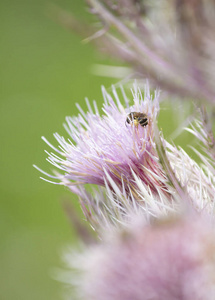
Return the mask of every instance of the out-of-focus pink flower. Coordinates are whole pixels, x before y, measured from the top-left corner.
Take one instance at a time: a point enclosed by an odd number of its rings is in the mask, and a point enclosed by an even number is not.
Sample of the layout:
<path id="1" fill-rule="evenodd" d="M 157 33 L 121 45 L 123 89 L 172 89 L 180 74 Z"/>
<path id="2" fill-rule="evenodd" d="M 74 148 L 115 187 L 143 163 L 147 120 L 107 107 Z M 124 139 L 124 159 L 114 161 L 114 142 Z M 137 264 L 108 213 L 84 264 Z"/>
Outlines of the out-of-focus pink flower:
<path id="1" fill-rule="evenodd" d="M 77 254 L 77 257 L 72 255 L 68 255 L 67 260 L 70 266 L 81 272 L 78 283 L 78 290 L 82 295 L 83 299 L 104 300 L 147 300 L 151 299 L 156 300 L 213 300 L 215 297 L 215 239 L 214 232 L 208 223 L 190 216 L 189 218 L 169 219 L 157 222 L 151 225 L 146 225 L 141 221 L 136 220 L 130 225 L 129 229 L 121 228 L 119 232 L 112 231 L 103 235 L 107 238 L 100 245 L 92 247 L 82 254 Z"/>
<path id="2" fill-rule="evenodd" d="M 99 37 L 97 44 L 101 50 L 110 53 L 113 57 L 126 62 L 134 70 L 130 71 L 130 75 L 135 73 L 135 77 L 145 78 L 146 74 L 153 81 L 164 90 L 166 90 L 179 96 L 182 101 L 185 95 L 197 102 L 201 101 L 203 105 L 205 101 L 215 106 L 215 93 L 214 82 L 215 74 L 214 70 L 215 54 L 215 41 L 214 34 L 215 26 L 214 22 L 215 10 L 215 5 L 213 1 L 188 0 L 173 1 L 163 0 L 158 1 L 156 0 L 145 1 L 139 0 L 85 0 L 91 7 L 91 12 L 97 16 L 99 20 L 102 20 L 100 30 L 92 38 Z M 122 73 L 122 77 L 128 75 L 128 68 L 123 73 L 120 69 L 115 68 L 114 76 L 118 73 Z M 103 74 L 111 75 L 103 68 Z"/>

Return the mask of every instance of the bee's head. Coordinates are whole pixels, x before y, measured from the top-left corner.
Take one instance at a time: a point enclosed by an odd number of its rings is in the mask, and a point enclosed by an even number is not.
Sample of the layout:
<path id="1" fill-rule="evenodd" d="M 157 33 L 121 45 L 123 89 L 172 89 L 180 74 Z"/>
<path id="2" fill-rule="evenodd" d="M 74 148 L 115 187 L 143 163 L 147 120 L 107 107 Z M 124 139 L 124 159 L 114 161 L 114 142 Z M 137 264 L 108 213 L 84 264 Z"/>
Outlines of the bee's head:
<path id="1" fill-rule="evenodd" d="M 126 123 L 130 124 L 132 122 L 134 118 L 133 117 L 133 113 L 129 113 L 127 116 L 126 121 Z"/>

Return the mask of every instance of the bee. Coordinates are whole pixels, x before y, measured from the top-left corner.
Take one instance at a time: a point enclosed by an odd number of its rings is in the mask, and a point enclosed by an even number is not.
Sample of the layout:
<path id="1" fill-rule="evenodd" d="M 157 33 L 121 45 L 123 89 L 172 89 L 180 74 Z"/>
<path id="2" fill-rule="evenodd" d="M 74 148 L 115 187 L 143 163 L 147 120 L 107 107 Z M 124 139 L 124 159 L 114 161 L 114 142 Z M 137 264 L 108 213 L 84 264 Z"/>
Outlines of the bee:
<path id="1" fill-rule="evenodd" d="M 131 124 L 129 123 L 133 123 L 136 128 L 139 124 L 143 127 L 145 127 L 148 123 L 148 119 L 146 114 L 144 113 L 136 112 L 133 112 L 129 113 L 126 119 L 126 123 Z"/>

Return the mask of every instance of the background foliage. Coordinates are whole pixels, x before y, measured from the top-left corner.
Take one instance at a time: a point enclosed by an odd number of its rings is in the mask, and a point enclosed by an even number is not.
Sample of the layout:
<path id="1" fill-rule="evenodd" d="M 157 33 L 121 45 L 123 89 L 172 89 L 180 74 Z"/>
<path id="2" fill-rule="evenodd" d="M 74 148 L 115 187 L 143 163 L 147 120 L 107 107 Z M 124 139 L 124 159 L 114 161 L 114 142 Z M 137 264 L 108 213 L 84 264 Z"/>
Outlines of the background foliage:
<path id="1" fill-rule="evenodd" d="M 61 299 L 61 286 L 51 278 L 53 269 L 61 265 L 60 260 L 60 254 L 65 245 L 75 243 L 76 237 L 62 209 L 61 200 L 66 198 L 73 200 L 74 196 L 63 188 L 45 183 L 39 179 L 40 174 L 32 167 L 33 163 L 48 171 L 50 166 L 45 160 L 44 148 L 49 150 L 40 137 L 44 135 L 53 143 L 52 133 L 56 131 L 64 135 L 62 124 L 67 115 L 78 114 L 74 102 L 79 102 L 82 107 L 86 108 L 84 101 L 86 96 L 91 100 L 96 99 L 99 107 L 101 107 L 102 99 L 100 87 L 103 83 L 108 89 L 115 80 L 93 76 L 90 70 L 94 63 L 110 63 L 95 50 L 91 44 L 83 45 L 79 36 L 65 30 L 48 16 L 48 8 L 46 0 L 11 0 L 5 1 L 1 0 L 0 4 L 1 76 L 0 102 L 1 168 L 1 185 L 0 236 L 1 240 L 0 255 L 0 299 L 5 300 L 13 299 L 34 300 Z M 53 2 L 70 11 L 80 19 L 86 20 L 90 18 L 84 6 L 84 1 L 76 0 L 57 0 Z M 169 136 L 177 122 L 170 111 L 163 110 L 160 119 L 160 124 L 164 131 L 165 137 Z M 184 135 L 177 141 L 185 145 L 189 135 Z"/>

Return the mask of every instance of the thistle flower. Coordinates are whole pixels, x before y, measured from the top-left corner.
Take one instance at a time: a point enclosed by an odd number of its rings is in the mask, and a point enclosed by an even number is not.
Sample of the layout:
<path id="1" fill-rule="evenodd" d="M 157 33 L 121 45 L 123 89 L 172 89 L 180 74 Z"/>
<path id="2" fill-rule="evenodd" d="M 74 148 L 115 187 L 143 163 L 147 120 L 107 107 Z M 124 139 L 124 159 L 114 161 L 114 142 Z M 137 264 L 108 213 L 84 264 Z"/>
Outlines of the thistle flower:
<path id="1" fill-rule="evenodd" d="M 144 183 L 149 186 L 154 192 L 157 188 L 157 180 L 150 179 L 147 175 L 145 169 L 149 169 L 160 176 L 161 172 L 158 165 L 153 158 L 155 146 L 153 140 L 153 118 L 156 118 L 158 110 L 158 92 L 155 92 L 155 98 L 153 102 L 148 87 L 145 91 L 145 98 L 143 101 L 140 90 L 136 87 L 133 93 L 134 101 L 134 105 L 129 108 L 125 109 L 121 103 L 114 89 L 114 93 L 117 103 L 115 103 L 108 93 L 103 88 L 103 94 L 105 102 L 103 109 L 104 115 L 101 117 L 94 101 L 95 111 L 94 113 L 89 105 L 89 113 L 85 114 L 82 109 L 78 106 L 80 113 L 78 117 L 67 117 L 65 127 L 71 138 L 72 139 L 67 141 L 62 137 L 57 134 L 54 135 L 60 145 L 61 151 L 57 150 L 58 153 L 64 157 L 64 160 L 50 153 L 48 160 L 64 172 L 63 176 L 59 175 L 56 177 L 61 179 L 63 183 L 72 189 L 73 185 L 89 183 L 104 186 L 106 176 L 108 173 L 119 187 L 123 179 L 126 191 L 130 188 L 134 191 L 136 190 L 132 185 L 132 170 L 139 175 Z M 138 112 L 143 112 L 147 115 L 148 125 L 144 127 L 132 124 L 136 121 L 128 119 L 129 125 L 126 121 L 128 114 L 133 111 Z"/>
<path id="2" fill-rule="evenodd" d="M 49 176 L 58 180 L 57 184 L 63 184 L 79 196 L 81 206 L 86 217 L 96 229 L 113 224 L 128 222 L 127 216 L 141 213 L 149 218 L 153 217 L 157 218 L 182 209 L 183 205 L 192 205 L 197 211 L 212 214 L 214 209 L 215 176 L 208 167 L 201 169 L 184 151 L 169 144 L 161 136 L 156 126 L 156 119 L 159 109 L 159 92 L 155 91 L 153 99 L 147 84 L 143 96 L 136 83 L 132 92 L 134 104 L 129 107 L 129 103 L 123 89 L 121 89 L 126 108 L 122 104 L 116 91 L 113 87 L 113 93 L 115 100 L 103 89 L 104 104 L 103 111 L 104 115 L 100 115 L 95 102 L 94 103 L 95 113 L 87 101 L 89 112 L 85 114 L 79 106 L 80 113 L 78 117 L 67 117 L 65 127 L 71 138 L 67 140 L 57 134 L 53 134 L 61 146 L 56 148 L 43 138 L 59 155 L 48 153 L 48 161 L 62 171 L 57 172 L 55 176 L 42 172 Z M 134 121 L 132 112 L 145 113 L 147 118 Z M 95 188 L 86 189 L 86 184 L 94 184 Z M 145 122 L 142 127 L 141 120 Z"/>
<path id="3" fill-rule="evenodd" d="M 103 234 L 103 242 L 98 245 L 88 248 L 82 253 L 69 253 L 65 256 L 68 267 L 76 271 L 76 278 L 75 282 L 80 299 L 108 300 L 129 299 L 141 300 L 145 299 L 164 300 L 191 300 L 212 300 L 215 296 L 215 251 L 215 236 L 211 224 L 198 217 L 189 215 L 189 217 L 169 218 L 164 220 L 160 220 L 151 225 L 147 225 L 144 221 L 136 216 L 130 226 L 125 228 L 121 227 L 119 231 L 111 230 Z M 70 273 L 64 279 L 73 284 L 74 273 Z"/>
<path id="4" fill-rule="evenodd" d="M 53 153 L 49 153 L 48 161 L 64 173 L 56 176 L 53 176 L 46 173 L 45 174 L 60 180 L 60 184 L 66 185 L 73 191 L 77 193 L 76 185 L 87 184 L 95 184 L 101 186 L 105 186 L 110 181 L 109 178 L 118 186 L 121 191 L 125 190 L 126 193 L 136 195 L 136 185 L 134 181 L 134 174 L 137 174 L 141 180 L 152 192 L 156 193 L 160 190 L 165 189 L 165 175 L 163 174 L 156 155 L 153 133 L 153 122 L 156 118 L 159 108 L 159 92 L 155 91 L 154 100 L 150 94 L 149 85 L 146 86 L 143 99 L 140 90 L 134 84 L 133 97 L 134 103 L 130 108 L 127 97 L 124 95 L 127 108 L 124 108 L 120 101 L 115 89 L 113 91 L 116 103 L 103 87 L 103 95 L 105 103 L 103 109 L 104 115 L 100 116 L 98 109 L 94 101 L 95 112 L 93 112 L 87 100 L 89 111 L 86 115 L 78 105 L 80 112 L 79 117 L 67 117 L 65 127 L 71 138 L 67 140 L 57 134 L 53 134 L 60 145 L 60 150 L 53 147 L 43 136 L 43 138 L 61 157 L 57 156 Z M 138 121 L 133 120 L 133 115 L 127 116 L 133 112 L 138 112 L 146 114 L 147 126 L 141 126 Z"/>

